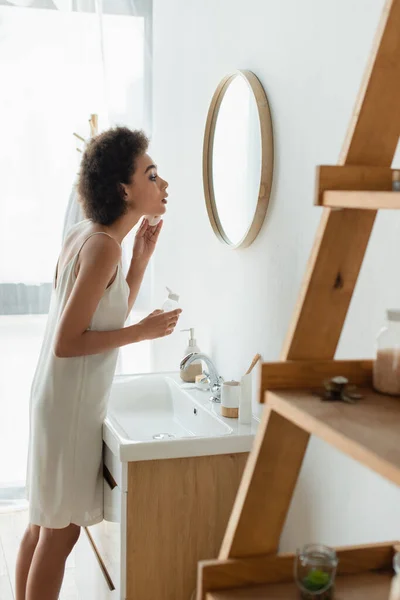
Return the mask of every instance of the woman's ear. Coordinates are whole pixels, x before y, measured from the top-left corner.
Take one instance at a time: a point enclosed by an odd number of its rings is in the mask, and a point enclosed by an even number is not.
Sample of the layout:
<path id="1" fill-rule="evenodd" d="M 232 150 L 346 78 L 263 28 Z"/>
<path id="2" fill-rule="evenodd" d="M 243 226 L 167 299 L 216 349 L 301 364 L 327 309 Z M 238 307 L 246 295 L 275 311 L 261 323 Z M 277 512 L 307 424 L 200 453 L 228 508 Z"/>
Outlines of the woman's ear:
<path id="1" fill-rule="evenodd" d="M 128 193 L 127 189 L 127 185 L 123 183 L 119 183 L 120 187 L 121 194 L 124 199 L 127 199 Z"/>

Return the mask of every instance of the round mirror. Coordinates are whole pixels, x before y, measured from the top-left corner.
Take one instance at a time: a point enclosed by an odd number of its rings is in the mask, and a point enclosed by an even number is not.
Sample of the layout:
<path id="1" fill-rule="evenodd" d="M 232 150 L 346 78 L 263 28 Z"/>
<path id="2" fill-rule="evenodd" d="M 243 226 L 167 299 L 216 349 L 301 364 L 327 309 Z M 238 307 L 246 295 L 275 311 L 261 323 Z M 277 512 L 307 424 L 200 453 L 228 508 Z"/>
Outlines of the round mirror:
<path id="1" fill-rule="evenodd" d="M 208 214 L 214 231 L 220 240 L 234 248 L 249 246 L 257 236 L 262 226 L 268 206 L 272 182 L 273 160 L 273 143 L 271 118 L 267 98 L 262 86 L 256 76 L 248 71 L 238 71 L 223 78 L 216 91 L 209 109 L 205 134 L 203 156 L 203 180 Z"/>

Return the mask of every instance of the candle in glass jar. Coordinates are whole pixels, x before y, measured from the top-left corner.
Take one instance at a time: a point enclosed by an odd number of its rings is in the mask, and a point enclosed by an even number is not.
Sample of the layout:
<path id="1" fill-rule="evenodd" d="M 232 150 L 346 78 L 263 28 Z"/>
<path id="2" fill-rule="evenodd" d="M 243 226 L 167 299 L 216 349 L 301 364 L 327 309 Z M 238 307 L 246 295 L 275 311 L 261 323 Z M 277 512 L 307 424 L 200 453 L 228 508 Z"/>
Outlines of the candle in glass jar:
<path id="1" fill-rule="evenodd" d="M 374 386 L 376 390 L 386 394 L 396 395 L 400 395 L 400 350 L 397 348 L 390 348 L 378 350 L 376 360 L 374 364 L 373 377 Z"/>
<path id="2" fill-rule="evenodd" d="M 387 323 L 380 331 L 377 337 L 377 352 L 376 359 L 373 366 L 373 384 L 375 389 L 381 393 L 400 396 L 400 310 L 396 309 L 387 310 Z"/>

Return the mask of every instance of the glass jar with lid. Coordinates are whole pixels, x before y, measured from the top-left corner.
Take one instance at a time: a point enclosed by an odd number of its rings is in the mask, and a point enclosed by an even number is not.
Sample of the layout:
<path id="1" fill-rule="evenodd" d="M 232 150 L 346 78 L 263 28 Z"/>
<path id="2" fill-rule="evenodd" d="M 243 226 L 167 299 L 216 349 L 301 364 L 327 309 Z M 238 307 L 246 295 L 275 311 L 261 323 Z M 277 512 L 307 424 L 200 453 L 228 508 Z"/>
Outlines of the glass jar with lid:
<path id="1" fill-rule="evenodd" d="M 333 599 L 334 587 L 334 583 L 338 561 L 335 550 L 326 546 L 319 544 L 309 544 L 304 546 L 302 550 L 297 552 L 295 564 L 295 581 L 300 591 L 302 600 L 329 600 Z"/>
<path id="2" fill-rule="evenodd" d="M 385 325 L 380 331 L 377 337 L 377 353 L 373 368 L 373 384 L 375 389 L 382 393 L 400 396 L 400 309 L 391 309 L 386 311 L 387 321 Z"/>

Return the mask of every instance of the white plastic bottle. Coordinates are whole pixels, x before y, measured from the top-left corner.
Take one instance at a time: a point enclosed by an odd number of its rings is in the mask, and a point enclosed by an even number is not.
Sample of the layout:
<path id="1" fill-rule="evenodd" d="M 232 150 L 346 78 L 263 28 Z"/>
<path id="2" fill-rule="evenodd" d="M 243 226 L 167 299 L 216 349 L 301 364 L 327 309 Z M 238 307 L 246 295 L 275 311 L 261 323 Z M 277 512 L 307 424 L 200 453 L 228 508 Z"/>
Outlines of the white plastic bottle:
<path id="1" fill-rule="evenodd" d="M 244 375 L 241 379 L 241 383 L 239 403 L 239 422 L 243 424 L 251 424 L 252 420 L 252 374 L 250 373 Z"/>
<path id="2" fill-rule="evenodd" d="M 179 308 L 179 295 L 172 292 L 170 288 L 166 287 L 168 294 L 168 295 L 162 306 L 162 310 L 165 312 L 169 312 L 175 310 Z"/>

